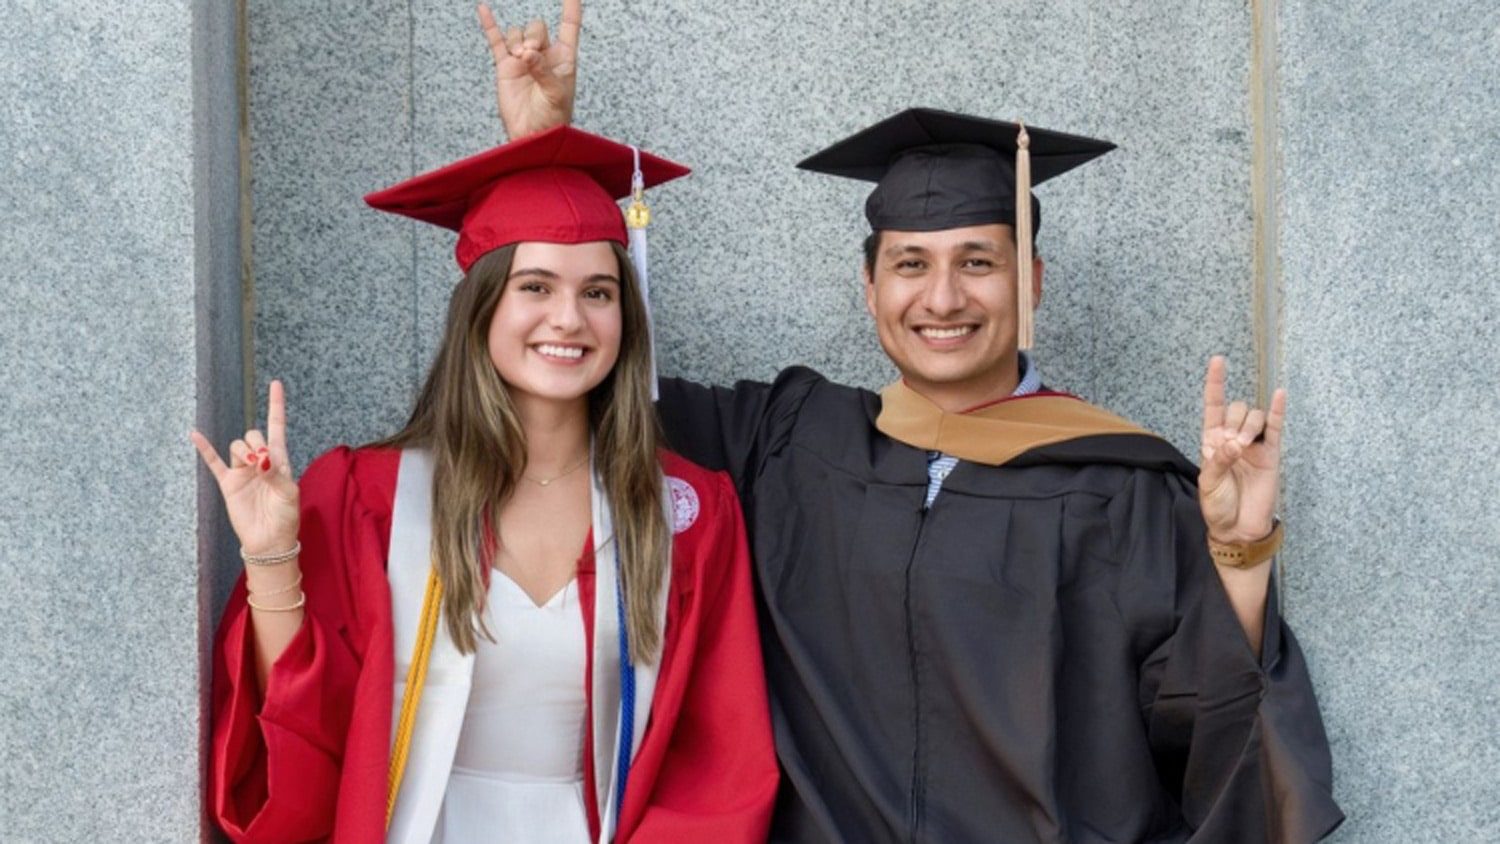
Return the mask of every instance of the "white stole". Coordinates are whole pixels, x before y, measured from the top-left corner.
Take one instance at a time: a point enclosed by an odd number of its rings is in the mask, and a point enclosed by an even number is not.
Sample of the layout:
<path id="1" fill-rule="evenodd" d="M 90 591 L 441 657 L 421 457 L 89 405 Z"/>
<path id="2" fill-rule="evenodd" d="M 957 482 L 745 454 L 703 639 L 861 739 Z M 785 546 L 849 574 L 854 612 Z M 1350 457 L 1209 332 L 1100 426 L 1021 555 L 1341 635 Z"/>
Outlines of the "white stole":
<path id="1" fill-rule="evenodd" d="M 462 727 L 473 674 L 474 656 L 461 654 L 449 635 L 445 621 L 438 621 L 420 703 L 416 713 L 408 759 L 386 840 L 395 844 L 426 844 L 433 837 Z M 596 797 L 601 814 L 600 844 L 612 842 L 619 809 L 616 804 L 617 762 L 622 719 L 619 658 L 620 626 L 616 600 L 618 575 L 612 518 L 597 473 L 593 473 L 591 501 L 595 570 L 592 701 Z M 433 462 L 430 454 L 417 448 L 402 450 L 394 500 L 387 572 L 391 591 L 396 665 L 393 701 L 393 733 L 399 718 L 406 677 L 415 647 L 431 559 L 431 517 Z M 636 665 L 631 758 L 638 752 L 648 721 L 660 660 L 652 665 Z M 671 566 L 667 568 L 658 604 L 658 629 L 665 631 L 665 614 Z M 670 492 L 664 488 L 665 500 L 670 506 Z"/>
<path id="2" fill-rule="evenodd" d="M 617 793 L 619 745 L 622 726 L 620 651 L 621 621 L 617 608 L 618 570 L 617 548 L 609 505 L 598 475 L 591 464 L 592 481 L 591 502 L 595 571 L 595 601 L 592 671 L 593 752 L 597 804 L 600 808 L 600 844 L 611 842 L 618 819 Z M 637 755 L 647 725 L 660 664 L 660 654 L 653 664 L 635 663 L 635 694 L 630 759 Z M 667 597 L 670 589 L 670 561 L 663 574 L 656 615 L 658 627 L 665 643 Z M 671 496 L 664 477 L 663 504 L 670 508 Z"/>

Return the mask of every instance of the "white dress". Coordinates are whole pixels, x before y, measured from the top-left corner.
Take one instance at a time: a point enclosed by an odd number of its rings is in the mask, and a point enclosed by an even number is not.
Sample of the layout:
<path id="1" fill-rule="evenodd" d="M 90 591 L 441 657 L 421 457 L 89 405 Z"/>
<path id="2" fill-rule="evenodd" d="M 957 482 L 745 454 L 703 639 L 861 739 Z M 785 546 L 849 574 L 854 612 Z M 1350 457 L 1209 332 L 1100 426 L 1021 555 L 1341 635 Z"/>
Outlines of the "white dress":
<path id="1" fill-rule="evenodd" d="M 489 841 L 534 844 L 588 844 L 590 839 L 583 793 L 583 747 L 587 709 L 585 686 L 587 646 L 576 578 L 539 608 L 521 587 L 497 569 L 491 569 L 487 620 L 496 643 L 480 638 L 466 713 L 434 840 L 458 844 Z"/>

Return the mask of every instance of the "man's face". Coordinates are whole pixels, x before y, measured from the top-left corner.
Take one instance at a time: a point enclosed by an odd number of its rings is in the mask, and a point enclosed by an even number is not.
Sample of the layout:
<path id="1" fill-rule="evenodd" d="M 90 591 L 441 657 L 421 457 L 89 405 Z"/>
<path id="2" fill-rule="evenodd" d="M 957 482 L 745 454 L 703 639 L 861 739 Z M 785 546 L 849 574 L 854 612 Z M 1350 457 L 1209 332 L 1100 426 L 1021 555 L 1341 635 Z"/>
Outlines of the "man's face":
<path id="1" fill-rule="evenodd" d="M 883 348 L 910 387 L 950 412 L 962 411 L 1008 396 L 1018 384 L 1016 317 L 1016 250 L 1011 227 L 1002 223 L 928 232 L 882 231 L 871 272 L 866 272 L 865 296 Z M 1040 302 L 1041 260 L 1034 263 L 1034 301 Z"/>

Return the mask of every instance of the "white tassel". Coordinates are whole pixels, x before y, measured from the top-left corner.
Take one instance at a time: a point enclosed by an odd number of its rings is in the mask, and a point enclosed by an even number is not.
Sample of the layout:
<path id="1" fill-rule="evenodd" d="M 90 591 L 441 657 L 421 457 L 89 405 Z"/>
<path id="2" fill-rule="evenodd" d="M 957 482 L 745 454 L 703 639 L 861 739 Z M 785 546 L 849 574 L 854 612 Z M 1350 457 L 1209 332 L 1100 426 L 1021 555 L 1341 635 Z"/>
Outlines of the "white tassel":
<path id="1" fill-rule="evenodd" d="M 628 231 L 629 249 L 647 319 L 647 327 L 653 342 L 649 344 L 651 396 L 653 402 L 659 398 L 654 343 L 654 327 L 651 313 L 650 298 L 647 226 L 650 221 L 650 210 L 644 201 L 644 180 L 640 165 L 640 154 L 638 148 L 632 146 L 634 157 L 631 203 L 626 212 L 626 219 Z"/>

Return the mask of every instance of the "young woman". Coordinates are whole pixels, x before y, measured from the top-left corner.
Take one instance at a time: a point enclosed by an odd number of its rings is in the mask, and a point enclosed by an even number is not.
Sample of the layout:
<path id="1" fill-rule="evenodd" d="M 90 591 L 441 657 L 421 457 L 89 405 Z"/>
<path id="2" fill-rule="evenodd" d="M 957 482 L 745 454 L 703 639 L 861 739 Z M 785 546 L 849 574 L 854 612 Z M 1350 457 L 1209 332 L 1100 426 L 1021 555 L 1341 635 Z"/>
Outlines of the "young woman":
<path id="1" fill-rule="evenodd" d="M 326 453 L 295 484 L 287 459 L 283 389 L 272 382 L 265 435 L 253 430 L 232 444 L 227 466 L 201 434 L 192 439 L 220 486 L 247 565 L 221 624 L 216 653 L 210 810 L 236 841 L 763 841 L 777 784 L 743 528 L 729 481 L 658 449 L 646 304 L 624 247 L 628 239 L 616 197 L 687 171 L 630 148 L 565 127 L 524 138 L 367 198 L 374 206 L 459 230 L 458 259 L 466 274 L 453 295 L 441 346 L 408 425 L 381 444 Z"/>

